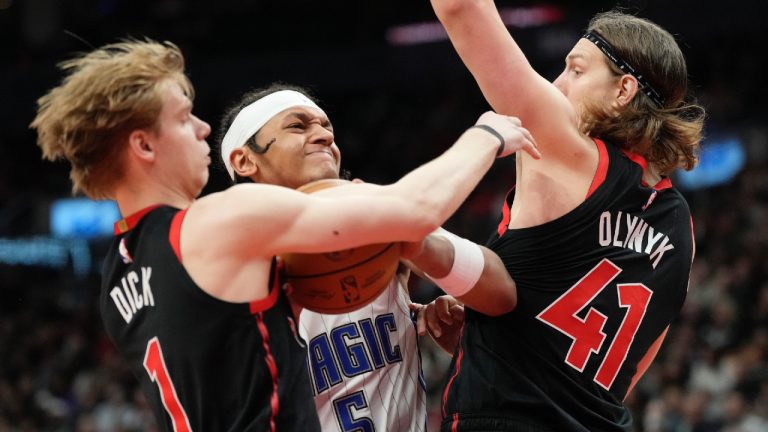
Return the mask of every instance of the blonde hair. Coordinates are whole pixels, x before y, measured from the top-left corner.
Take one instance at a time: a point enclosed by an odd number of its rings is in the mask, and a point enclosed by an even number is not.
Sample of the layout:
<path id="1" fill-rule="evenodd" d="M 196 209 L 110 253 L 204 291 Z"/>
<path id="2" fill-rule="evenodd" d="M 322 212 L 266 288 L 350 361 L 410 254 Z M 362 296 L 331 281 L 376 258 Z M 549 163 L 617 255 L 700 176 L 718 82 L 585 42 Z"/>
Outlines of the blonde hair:
<path id="1" fill-rule="evenodd" d="M 37 144 L 42 149 L 44 158 L 50 160 L 67 159 L 71 165 L 70 177 L 73 184 L 73 192 L 81 191 L 93 199 L 112 198 L 112 186 L 122 178 L 124 168 L 121 160 L 129 134 L 136 129 L 156 128 L 163 102 L 159 84 L 169 79 L 177 82 L 189 97 L 193 98 L 193 87 L 184 73 L 184 59 L 179 47 L 169 42 L 160 43 L 150 40 L 125 40 L 117 43 L 110 44 L 78 57 L 63 62 L 58 65 L 67 75 L 60 84 L 38 99 L 38 112 L 30 127 L 37 130 Z"/>
<path id="2" fill-rule="evenodd" d="M 632 66 L 660 93 L 665 105 L 659 108 L 645 93 L 639 91 L 628 105 L 618 114 L 609 112 L 607 107 L 588 103 L 582 113 L 582 129 L 591 136 L 603 139 L 628 150 L 641 154 L 663 175 L 667 175 L 677 168 L 691 169 L 698 163 L 698 155 L 705 115 L 704 108 L 687 100 L 688 77 L 685 59 L 673 36 L 657 25 L 647 20 L 615 11 L 597 14 L 590 22 L 587 31 L 598 33 L 612 45 L 617 55 Z M 625 74 L 610 61 L 605 61 L 617 76 Z"/>

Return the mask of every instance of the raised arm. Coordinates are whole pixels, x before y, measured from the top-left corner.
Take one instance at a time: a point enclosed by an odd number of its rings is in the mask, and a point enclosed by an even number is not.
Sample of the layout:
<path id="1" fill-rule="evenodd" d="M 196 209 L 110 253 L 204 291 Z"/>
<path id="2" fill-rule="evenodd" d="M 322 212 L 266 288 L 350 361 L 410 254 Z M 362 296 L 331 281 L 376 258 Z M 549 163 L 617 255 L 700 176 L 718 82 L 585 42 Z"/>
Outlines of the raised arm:
<path id="1" fill-rule="evenodd" d="M 365 244 L 392 241 L 416 241 L 437 228 L 457 209 L 490 167 L 500 148 L 503 156 L 521 149 L 531 152 L 534 157 L 539 157 L 529 133 L 521 127 L 518 120 L 492 113 L 485 113 L 477 123 L 492 130 L 475 127 L 468 129 L 450 149 L 434 160 L 420 167 L 392 185 L 351 184 L 308 195 L 283 188 L 265 185 L 240 185 L 202 199 L 191 207 L 185 220 L 190 232 L 218 233 L 215 238 L 204 239 L 207 244 L 251 258 L 266 258 L 286 252 L 317 252 L 343 249 Z"/>
<path id="2" fill-rule="evenodd" d="M 578 131 L 578 119 L 575 111 L 562 93 L 533 69 L 523 52 L 507 30 L 492 0 L 431 0 L 434 11 L 446 30 L 455 49 L 476 80 L 486 99 L 497 112 L 519 117 L 536 139 L 546 161 L 572 153 L 572 146 L 586 145 Z"/>

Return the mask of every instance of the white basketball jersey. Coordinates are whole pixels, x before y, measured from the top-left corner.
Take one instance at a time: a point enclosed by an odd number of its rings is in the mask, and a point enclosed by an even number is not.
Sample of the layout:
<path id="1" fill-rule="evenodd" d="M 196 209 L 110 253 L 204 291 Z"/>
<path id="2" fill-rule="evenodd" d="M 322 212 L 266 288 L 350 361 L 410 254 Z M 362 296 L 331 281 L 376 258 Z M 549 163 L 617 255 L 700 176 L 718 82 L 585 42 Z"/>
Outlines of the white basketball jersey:
<path id="1" fill-rule="evenodd" d="M 308 344 L 307 363 L 318 413 L 323 431 L 399 432 L 424 431 L 426 427 L 426 397 L 416 330 L 408 308 L 409 300 L 407 293 L 395 276 L 383 293 L 371 303 L 354 312 L 335 315 L 318 313 L 303 310 L 300 316 L 300 334 Z"/>

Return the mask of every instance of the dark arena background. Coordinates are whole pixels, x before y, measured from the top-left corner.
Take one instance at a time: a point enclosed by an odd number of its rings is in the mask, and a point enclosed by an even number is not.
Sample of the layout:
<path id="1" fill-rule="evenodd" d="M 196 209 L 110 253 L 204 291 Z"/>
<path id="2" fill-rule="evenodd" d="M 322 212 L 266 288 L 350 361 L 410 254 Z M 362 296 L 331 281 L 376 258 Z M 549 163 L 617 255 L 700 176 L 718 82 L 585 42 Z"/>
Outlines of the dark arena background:
<path id="1" fill-rule="evenodd" d="M 308 86 L 332 119 L 346 170 L 368 182 L 387 183 L 439 154 L 488 107 L 437 22 L 427 0 L 355 1 L 133 0 L 0 0 L 0 431 L 150 431 L 156 428 L 133 378 L 103 332 L 96 305 L 101 259 L 117 214 L 111 202 L 93 202 L 71 195 L 67 164 L 43 162 L 30 125 L 39 98 L 62 77 L 54 65 L 76 53 L 127 37 L 173 41 L 182 48 L 196 92 L 195 113 L 214 127 L 208 143 L 215 145 L 223 110 L 243 92 L 278 81 Z M 693 91 L 709 113 L 700 166 L 693 172 L 673 175 L 673 183 L 686 195 L 694 216 L 697 251 L 687 301 L 655 362 L 628 399 L 638 432 L 768 431 L 768 228 L 768 126 L 765 52 L 768 32 L 762 1 L 650 0 L 618 2 L 626 10 L 653 19 L 676 36 L 687 58 Z M 613 1 L 497 1 L 505 20 L 538 72 L 553 80 L 562 68 L 563 60 L 593 14 L 616 6 Z M 481 244 L 494 229 L 503 196 L 514 178 L 512 162 L 501 161 L 446 226 Z M 430 430 L 438 430 L 440 390 L 449 358 L 424 337 L 422 341 L 423 369 L 427 380 Z M 427 302 L 440 293 L 432 285 L 413 279 L 413 300 Z M 227 187 L 224 169 L 214 165 L 204 195 Z"/>

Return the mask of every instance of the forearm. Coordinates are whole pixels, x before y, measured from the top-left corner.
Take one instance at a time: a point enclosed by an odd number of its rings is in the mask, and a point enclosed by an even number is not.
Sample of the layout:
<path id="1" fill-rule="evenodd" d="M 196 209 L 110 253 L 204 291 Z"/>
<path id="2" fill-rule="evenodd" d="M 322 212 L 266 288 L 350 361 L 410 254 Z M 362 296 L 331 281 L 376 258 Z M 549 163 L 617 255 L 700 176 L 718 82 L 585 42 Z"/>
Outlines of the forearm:
<path id="1" fill-rule="evenodd" d="M 423 248 L 420 254 L 409 259 L 412 264 L 420 274 L 427 274 L 433 277 L 442 278 L 448 274 L 452 266 L 454 259 L 454 251 L 453 247 L 447 239 L 441 235 L 430 234 L 423 241 Z"/>
<path id="2" fill-rule="evenodd" d="M 511 312 L 517 305 L 517 286 L 501 260 L 494 252 L 482 246 L 485 262 L 482 274 L 472 290 L 457 299 L 472 309 L 490 316 L 496 316 Z"/>
<path id="3" fill-rule="evenodd" d="M 470 128 L 460 137 L 456 143 L 439 157 L 413 171 L 392 186 L 395 192 L 407 196 L 414 212 L 422 212 L 430 214 L 439 226 L 455 212 L 479 182 L 492 165 L 500 144 L 497 138 L 482 129 Z"/>
<path id="4" fill-rule="evenodd" d="M 539 140 L 541 126 L 545 128 L 555 122 L 547 118 L 548 112 L 540 107 L 547 106 L 551 112 L 552 85 L 534 70 L 521 48 L 513 38 L 501 18 L 494 2 L 489 0 L 453 0 L 449 1 L 433 0 L 432 5 L 458 55 L 476 80 L 484 96 L 496 112 L 519 117 Z"/>
<path id="5" fill-rule="evenodd" d="M 500 258 L 493 251 L 470 242 L 442 229 L 424 239 L 422 251 L 411 259 L 412 264 L 428 276 L 439 287 L 473 309 L 488 315 L 494 316 L 509 312 L 516 306 L 517 297 L 516 286 Z"/>

